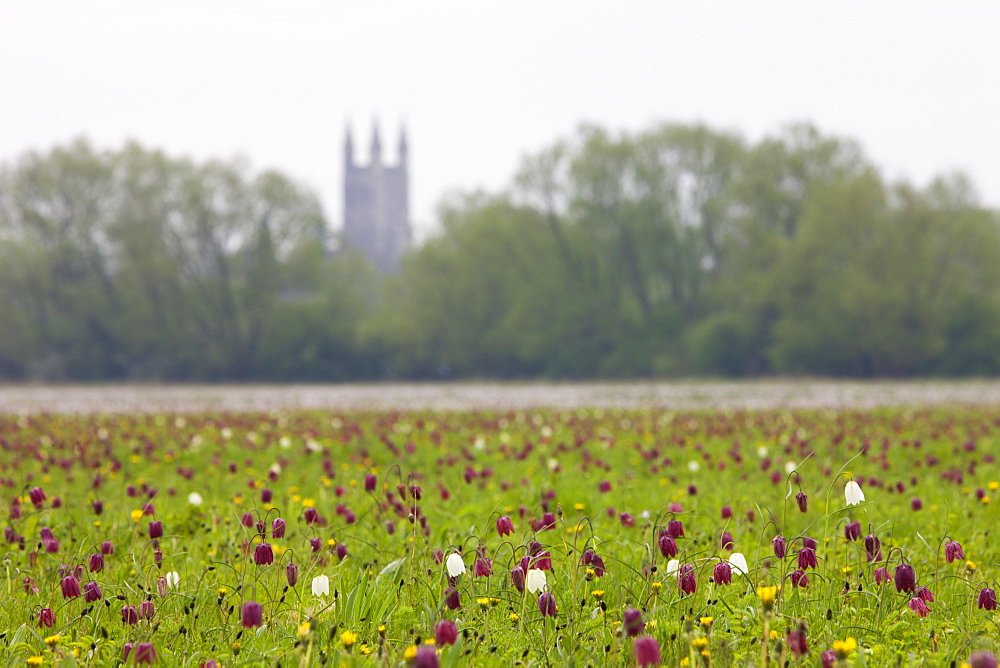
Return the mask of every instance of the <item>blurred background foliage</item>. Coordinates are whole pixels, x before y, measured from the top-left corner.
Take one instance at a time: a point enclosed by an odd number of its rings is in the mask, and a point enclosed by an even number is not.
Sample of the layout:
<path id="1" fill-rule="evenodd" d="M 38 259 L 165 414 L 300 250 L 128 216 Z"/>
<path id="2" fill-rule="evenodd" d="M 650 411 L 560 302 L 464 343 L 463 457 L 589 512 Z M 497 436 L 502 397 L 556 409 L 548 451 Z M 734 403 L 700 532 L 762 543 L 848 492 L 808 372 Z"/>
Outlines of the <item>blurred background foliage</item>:
<path id="1" fill-rule="evenodd" d="M 524 160 L 505 192 L 452 194 L 441 203 L 439 229 L 391 275 L 379 275 L 363 257 L 338 247 L 315 195 L 277 172 L 254 173 L 240 161 L 196 163 L 131 144 L 118 151 L 101 151 L 82 140 L 46 153 L 30 153 L 0 169 L 0 377 L 25 380 L 310 381 L 492 377 L 606 378 L 796 374 L 867 377 L 986 375 L 1000 371 L 1000 214 L 981 205 L 969 181 L 960 175 L 942 176 L 923 188 L 887 180 L 854 141 L 824 135 L 810 125 L 794 125 L 758 142 L 700 125 L 665 124 L 637 133 L 615 133 L 592 125 Z"/>

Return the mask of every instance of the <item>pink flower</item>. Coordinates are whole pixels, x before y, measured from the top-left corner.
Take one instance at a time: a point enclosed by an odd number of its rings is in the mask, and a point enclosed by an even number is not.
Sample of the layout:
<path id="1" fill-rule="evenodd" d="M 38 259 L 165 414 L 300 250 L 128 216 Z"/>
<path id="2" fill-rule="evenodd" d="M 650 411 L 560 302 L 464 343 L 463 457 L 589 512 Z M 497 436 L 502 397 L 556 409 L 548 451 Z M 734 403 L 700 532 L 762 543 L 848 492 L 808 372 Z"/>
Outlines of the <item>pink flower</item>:
<path id="1" fill-rule="evenodd" d="M 914 569 L 908 564 L 902 563 L 895 568 L 894 580 L 897 592 L 914 592 L 916 579 Z"/>
<path id="2" fill-rule="evenodd" d="M 918 597 L 913 597 L 908 604 L 910 609 L 918 613 L 922 618 L 927 616 L 928 613 L 931 612 L 925 601 Z"/>
<path id="3" fill-rule="evenodd" d="M 806 547 L 799 550 L 798 555 L 798 565 L 800 569 L 817 568 L 818 563 L 815 551 L 813 548 Z"/>
<path id="4" fill-rule="evenodd" d="M 635 639 L 633 643 L 633 649 L 635 654 L 637 666 L 641 668 L 649 666 L 659 666 L 661 662 L 661 658 L 660 649 L 656 640 L 650 636 L 642 636 Z"/>
<path id="5" fill-rule="evenodd" d="M 556 602 L 554 596 L 548 592 L 544 592 L 539 596 L 538 603 L 539 609 L 543 617 L 548 616 L 555 617 L 557 612 Z"/>
<path id="6" fill-rule="evenodd" d="M 772 545 L 774 553 L 777 558 L 782 559 L 786 556 L 787 551 L 785 538 L 778 534 L 772 541 Z"/>
<path id="7" fill-rule="evenodd" d="M 454 645 L 458 636 L 457 628 L 453 621 L 443 620 L 438 622 L 435 628 L 435 642 L 438 646 L 449 645 Z"/>
<path id="8" fill-rule="evenodd" d="M 716 584 L 723 585 L 729 585 L 731 582 L 731 577 L 732 569 L 728 562 L 724 561 L 721 561 L 716 564 L 713 570 L 713 579 Z"/>
<path id="9" fill-rule="evenodd" d="M 267 543 L 260 543 L 255 547 L 254 556 L 254 563 L 259 566 L 264 565 L 269 565 L 273 563 L 274 559 L 272 546 Z"/>
<path id="10" fill-rule="evenodd" d="M 804 588 L 808 586 L 808 577 L 804 570 L 798 569 L 789 574 L 793 587 L 800 588 Z"/>
<path id="11" fill-rule="evenodd" d="M 55 625 L 55 616 L 53 612 L 50 608 L 42 608 L 39 613 L 38 622 L 39 628 L 47 627 L 51 627 Z"/>
<path id="12" fill-rule="evenodd" d="M 990 588 L 983 588 L 978 595 L 978 606 L 980 609 L 991 610 L 997 610 L 997 599 L 995 591 Z"/>
<path id="13" fill-rule="evenodd" d="M 241 612 L 241 623 L 244 628 L 252 628 L 262 626 L 262 617 L 263 611 L 261 605 L 254 601 L 248 601 L 243 604 Z"/>
<path id="14" fill-rule="evenodd" d="M 280 539 L 284 537 L 286 530 L 286 522 L 281 518 L 275 518 L 272 522 L 271 528 L 272 538 L 276 539 Z"/>
<path id="15" fill-rule="evenodd" d="M 945 555 L 947 563 L 951 563 L 958 559 L 965 559 L 964 552 L 960 544 L 956 541 L 951 541 L 945 544 Z"/>
<path id="16" fill-rule="evenodd" d="M 675 557 L 678 551 L 678 548 L 674 538 L 666 531 L 662 531 L 659 535 L 658 544 L 661 554 L 668 559 Z"/>
<path id="17" fill-rule="evenodd" d="M 637 609 L 633 608 L 629 608 L 624 611 L 623 626 L 628 637 L 637 637 L 645 629 L 645 624 L 642 618 L 642 613 Z"/>
<path id="18" fill-rule="evenodd" d="M 84 597 L 86 602 L 90 603 L 102 599 L 102 592 L 100 586 L 94 581 L 86 583 L 84 587 Z"/>
<path id="19" fill-rule="evenodd" d="M 514 532 L 514 527 L 511 519 L 507 516 L 501 516 L 496 521 L 496 530 L 501 537 L 513 534 Z"/>
<path id="20" fill-rule="evenodd" d="M 805 513 L 807 512 L 808 498 L 806 494 L 800 491 L 796 495 L 796 501 L 800 512 Z"/>
<path id="21" fill-rule="evenodd" d="M 63 578 L 60 584 L 62 594 L 64 598 L 71 598 L 81 596 L 81 591 L 79 582 L 74 576 L 70 575 Z"/>

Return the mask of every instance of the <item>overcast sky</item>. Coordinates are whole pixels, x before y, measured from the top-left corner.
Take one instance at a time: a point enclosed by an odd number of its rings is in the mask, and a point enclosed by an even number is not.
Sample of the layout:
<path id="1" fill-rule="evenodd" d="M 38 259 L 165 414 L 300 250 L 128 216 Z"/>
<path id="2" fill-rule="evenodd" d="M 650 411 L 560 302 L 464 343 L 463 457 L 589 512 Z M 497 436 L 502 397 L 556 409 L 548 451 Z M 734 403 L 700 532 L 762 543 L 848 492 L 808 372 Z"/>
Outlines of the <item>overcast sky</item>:
<path id="1" fill-rule="evenodd" d="M 399 124 L 405 122 L 410 138 L 412 218 L 424 229 L 433 224 L 435 204 L 449 189 L 504 188 L 522 157 L 572 133 L 581 120 L 636 131 L 658 121 L 703 122 L 757 139 L 791 121 L 813 121 L 825 132 L 856 138 L 887 175 L 924 184 L 934 175 L 959 169 L 970 175 L 987 205 L 1000 206 L 1000 2 L 855 1 L 813 2 L 719 1 L 586 2 L 413 0 L 404 2 L 259 0 L 83 1 L 5 0 L 0 8 L 0 162 L 84 136 L 99 146 L 117 148 L 127 139 L 199 159 L 245 155 L 256 169 L 277 168 L 318 191 L 333 227 L 341 225 L 342 142 L 347 121 L 354 127 L 356 147 L 366 156 L 373 117 L 380 119 L 385 153 L 394 158 Z"/>

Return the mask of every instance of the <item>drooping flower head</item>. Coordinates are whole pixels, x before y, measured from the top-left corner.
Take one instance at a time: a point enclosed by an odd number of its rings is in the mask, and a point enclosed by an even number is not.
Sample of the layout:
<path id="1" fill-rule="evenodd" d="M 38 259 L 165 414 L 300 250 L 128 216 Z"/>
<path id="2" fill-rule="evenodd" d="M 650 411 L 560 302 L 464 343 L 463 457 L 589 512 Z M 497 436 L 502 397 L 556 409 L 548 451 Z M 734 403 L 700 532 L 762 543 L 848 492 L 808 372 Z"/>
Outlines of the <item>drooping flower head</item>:
<path id="1" fill-rule="evenodd" d="M 730 585 L 732 578 L 732 569 L 728 561 L 720 561 L 715 566 L 713 570 L 713 579 L 716 584 L 723 585 Z"/>
<path id="2" fill-rule="evenodd" d="M 448 645 L 452 645 L 456 642 L 458 635 L 458 631 L 456 625 L 451 620 L 440 620 L 435 627 L 435 643 L 439 646 Z"/>
<path id="3" fill-rule="evenodd" d="M 913 567 L 905 563 L 901 563 L 896 567 L 894 575 L 894 582 L 898 592 L 915 592 L 916 583 L 915 573 Z"/>
<path id="4" fill-rule="evenodd" d="M 926 617 L 929 612 L 931 611 L 924 600 L 919 597 L 912 597 L 908 605 L 910 609 L 919 614 L 920 618 Z"/>
<path id="5" fill-rule="evenodd" d="M 786 539 L 781 535 L 777 535 L 772 541 L 772 545 L 775 556 L 779 559 L 784 559 L 787 553 L 787 546 Z"/>
<path id="6" fill-rule="evenodd" d="M 947 563 L 953 563 L 956 559 L 965 560 L 965 555 L 960 543 L 956 541 L 950 541 L 945 544 L 945 555 Z"/>
<path id="7" fill-rule="evenodd" d="M 845 487 L 845 499 L 847 505 L 857 505 L 865 501 L 865 497 L 861 488 L 857 482 L 853 480 L 849 480 Z"/>
<path id="8" fill-rule="evenodd" d="M 741 552 L 734 552 L 729 559 L 729 563 L 735 572 L 739 575 L 747 575 L 749 572 L 749 567 L 745 557 Z"/>
<path id="9" fill-rule="evenodd" d="M 997 610 L 997 599 L 995 591 L 990 588 L 984 588 L 979 592 L 978 599 L 978 609 L 992 610 Z"/>
<path id="10" fill-rule="evenodd" d="M 262 606 L 258 603 L 254 601 L 248 601 L 243 604 L 241 612 L 241 622 L 243 627 L 248 628 L 258 627 L 262 625 Z"/>
<path id="11" fill-rule="evenodd" d="M 648 666 L 659 666 L 661 662 L 661 658 L 660 649 L 657 642 L 653 637 L 647 635 L 636 638 L 633 644 L 633 649 L 635 654 L 637 666 L 644 668 Z"/>
<path id="12" fill-rule="evenodd" d="M 450 577 L 457 577 L 467 571 L 464 563 L 460 554 L 456 552 L 452 552 L 445 560 L 446 569 Z"/>
<path id="13" fill-rule="evenodd" d="M 539 609 L 543 617 L 548 616 L 555 617 L 557 612 L 556 602 L 553 595 L 547 591 L 539 595 L 538 604 Z"/>
<path id="14" fill-rule="evenodd" d="M 641 611 L 634 608 L 629 608 L 625 610 L 623 618 L 623 626 L 627 636 L 632 637 L 638 636 L 645 628 L 645 623 L 643 620 Z"/>

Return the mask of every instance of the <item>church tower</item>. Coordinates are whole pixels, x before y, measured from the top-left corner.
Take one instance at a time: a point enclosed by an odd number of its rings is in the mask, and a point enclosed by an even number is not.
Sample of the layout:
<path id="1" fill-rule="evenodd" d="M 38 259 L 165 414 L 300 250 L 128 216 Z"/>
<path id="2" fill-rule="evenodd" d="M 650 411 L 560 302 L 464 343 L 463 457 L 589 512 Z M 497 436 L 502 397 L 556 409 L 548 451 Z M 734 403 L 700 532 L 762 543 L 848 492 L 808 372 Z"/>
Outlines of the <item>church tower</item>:
<path id="1" fill-rule="evenodd" d="M 344 150 L 344 234 L 347 245 L 365 254 L 379 270 L 386 272 L 394 271 L 402 254 L 409 248 L 411 236 L 408 201 L 408 148 L 405 130 L 401 128 L 398 149 L 398 162 L 393 166 L 382 162 L 382 146 L 377 123 L 373 128 L 369 165 L 355 165 L 353 140 L 350 128 L 346 131 Z"/>

